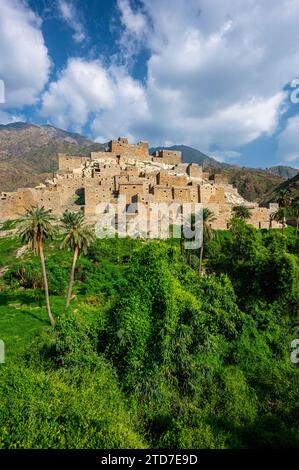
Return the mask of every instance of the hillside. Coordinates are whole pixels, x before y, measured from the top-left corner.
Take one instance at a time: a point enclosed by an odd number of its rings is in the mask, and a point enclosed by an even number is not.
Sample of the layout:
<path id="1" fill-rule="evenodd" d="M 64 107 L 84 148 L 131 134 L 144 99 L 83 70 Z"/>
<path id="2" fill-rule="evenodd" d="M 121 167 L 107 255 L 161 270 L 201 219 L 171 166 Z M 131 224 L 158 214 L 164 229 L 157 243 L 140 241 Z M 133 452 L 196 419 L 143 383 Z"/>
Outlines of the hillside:
<path id="1" fill-rule="evenodd" d="M 284 177 L 285 179 L 289 179 L 292 178 L 298 174 L 299 170 L 292 167 L 280 165 L 276 166 L 275 166 L 267 168 L 264 170 L 271 174 Z"/>
<path id="2" fill-rule="evenodd" d="M 78 134 L 70 133 L 48 125 L 40 126 L 23 123 L 13 123 L 15 124 L 0 125 L 0 191 L 7 191 L 14 190 L 19 187 L 33 186 L 51 175 L 53 171 L 57 171 L 57 153 L 61 152 L 69 154 L 89 155 L 90 151 L 104 149 L 104 144 L 97 144 L 86 138 Z"/>
<path id="3" fill-rule="evenodd" d="M 226 175 L 230 183 L 235 185 L 242 196 L 249 201 L 256 201 L 258 202 L 269 192 L 284 181 L 285 177 L 274 172 L 276 167 L 272 167 L 272 172 L 267 170 L 243 167 L 220 162 L 213 158 L 208 156 L 196 149 L 182 145 L 177 145 L 169 147 L 159 147 L 151 149 L 153 151 L 159 149 L 164 149 L 177 150 L 182 152 L 182 157 L 185 162 L 192 163 L 197 163 L 203 166 L 211 175 L 220 172 Z"/>
<path id="4" fill-rule="evenodd" d="M 299 199 L 299 173 L 297 173 L 297 175 L 283 182 L 277 186 L 271 191 L 267 193 L 263 200 L 263 203 L 266 203 L 275 201 L 277 196 L 281 190 L 287 190 L 291 192 L 291 197 L 296 200 Z"/>
<path id="5" fill-rule="evenodd" d="M 55 329 L 50 327 L 44 299 L 40 259 L 29 250 L 20 252 L 21 240 L 13 237 L 0 237 L 0 333 L 5 345 L 5 364 L 0 364 L 0 449 L 74 449 L 125 449 L 129 448 L 170 449 L 237 448 L 299 448 L 298 424 L 299 370 L 291 361 L 291 343 L 295 335 L 294 320 L 298 303 L 297 274 L 299 268 L 298 245 L 294 230 L 259 231 L 242 222 L 232 226 L 230 232 L 217 231 L 217 239 L 206 241 L 203 262 L 206 275 L 198 276 L 199 250 L 182 249 L 179 239 L 153 240 L 126 237 L 98 238 L 86 253 L 82 252 L 77 261 L 72 299 L 68 311 L 64 312 L 73 253 L 62 248 L 59 234 L 45 246 L 50 302 L 56 323 Z"/>
<path id="6" fill-rule="evenodd" d="M 224 167 L 228 167 L 231 165 L 220 162 L 196 149 L 188 146 L 182 145 L 175 145 L 170 147 L 154 147 L 150 149 L 150 153 L 160 149 L 181 151 L 184 162 L 189 163 L 197 163 L 206 167 L 212 167 L 220 169 Z"/>
<path id="7" fill-rule="evenodd" d="M 69 132 L 47 125 L 35 125 L 20 122 L 6 125 L 0 125 L 0 191 L 11 191 L 21 187 L 27 187 L 34 186 L 48 177 L 57 170 L 57 153 L 61 152 L 71 155 L 88 155 L 92 151 L 105 149 L 105 144 L 95 143 L 81 135 Z M 288 167 L 275 167 L 265 170 L 234 166 L 217 160 L 194 148 L 183 145 L 177 145 L 170 147 L 164 147 L 150 148 L 151 152 L 159 148 L 167 148 L 181 151 L 184 161 L 188 163 L 194 162 L 200 164 L 211 173 L 223 171 L 227 176 L 230 182 L 236 185 L 241 195 L 250 201 L 258 201 L 262 199 L 284 181 L 287 169 L 283 172 L 282 168 L 293 170 Z"/>
<path id="8" fill-rule="evenodd" d="M 220 171 L 224 174 L 227 175 L 229 182 L 237 187 L 239 192 L 246 200 L 251 201 L 260 202 L 268 192 L 273 190 L 276 186 L 281 184 L 284 180 L 283 177 L 267 173 L 266 170 L 232 166 L 230 167 L 224 168 Z"/>

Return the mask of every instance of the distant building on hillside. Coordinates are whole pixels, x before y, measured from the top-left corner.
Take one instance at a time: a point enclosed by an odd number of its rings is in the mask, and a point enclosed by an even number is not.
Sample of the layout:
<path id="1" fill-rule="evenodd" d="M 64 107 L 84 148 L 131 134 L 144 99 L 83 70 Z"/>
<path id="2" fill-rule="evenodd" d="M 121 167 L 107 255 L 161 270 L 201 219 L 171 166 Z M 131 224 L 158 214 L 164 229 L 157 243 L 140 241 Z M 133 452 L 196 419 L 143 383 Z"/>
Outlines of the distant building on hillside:
<path id="1" fill-rule="evenodd" d="M 148 207 L 151 203 L 200 203 L 214 212 L 215 220 L 211 227 L 219 229 L 227 229 L 232 213 L 233 206 L 245 204 L 250 210 L 251 216 L 249 223 L 258 228 L 268 228 L 271 213 L 277 210 L 277 204 L 272 204 L 270 208 L 259 207 L 257 203 L 251 203 L 244 200 L 240 195 L 235 187 L 228 183 L 227 178 L 220 174 L 215 175 L 212 180 L 197 163 L 183 163 L 180 151 L 159 150 L 150 155 L 148 143 L 143 141 L 136 144 L 129 144 L 127 137 L 121 137 L 110 142 L 107 151 L 97 152 L 92 152 L 89 157 L 70 156 L 63 154 L 58 154 L 58 171 L 53 178 L 34 188 L 21 188 L 13 192 L 3 192 L 0 196 L 0 221 L 11 219 L 25 212 L 26 207 L 37 204 L 51 210 L 57 215 L 62 215 L 66 209 L 78 211 L 83 211 L 88 220 L 92 221 L 96 220 L 96 210 L 99 203 L 107 203 L 116 204 L 120 195 L 124 198 L 127 204 L 134 203 L 141 203 Z M 273 227 L 278 225 L 274 220 Z"/>

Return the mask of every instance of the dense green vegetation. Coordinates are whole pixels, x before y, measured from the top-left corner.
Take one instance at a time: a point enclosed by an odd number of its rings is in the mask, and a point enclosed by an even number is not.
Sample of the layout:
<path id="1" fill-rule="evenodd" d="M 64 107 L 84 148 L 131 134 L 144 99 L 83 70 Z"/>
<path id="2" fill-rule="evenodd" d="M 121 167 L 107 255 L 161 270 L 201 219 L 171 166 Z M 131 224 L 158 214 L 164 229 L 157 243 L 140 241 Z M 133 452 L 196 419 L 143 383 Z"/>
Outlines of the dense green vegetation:
<path id="1" fill-rule="evenodd" d="M 67 448 L 167 447 L 172 448 L 299 447 L 299 383 L 298 367 L 290 361 L 290 345 L 298 317 L 299 283 L 299 238 L 293 229 L 258 231 L 239 219 L 234 219 L 229 232 L 219 232 L 205 241 L 202 275 L 198 277 L 199 253 L 181 252 L 180 240 L 144 241 L 136 239 L 99 239 L 84 253 L 80 254 L 76 263 L 75 282 L 69 309 L 64 312 L 73 253 L 60 249 L 61 240 L 47 241 L 44 247 L 52 312 L 56 322 L 55 329 L 49 325 L 44 301 L 42 276 L 39 257 L 28 250 L 16 259 L 15 254 L 20 245 L 17 239 L 0 238 L 0 337 L 6 343 L 6 363 L 0 366 L 0 448 L 48 447 Z"/>

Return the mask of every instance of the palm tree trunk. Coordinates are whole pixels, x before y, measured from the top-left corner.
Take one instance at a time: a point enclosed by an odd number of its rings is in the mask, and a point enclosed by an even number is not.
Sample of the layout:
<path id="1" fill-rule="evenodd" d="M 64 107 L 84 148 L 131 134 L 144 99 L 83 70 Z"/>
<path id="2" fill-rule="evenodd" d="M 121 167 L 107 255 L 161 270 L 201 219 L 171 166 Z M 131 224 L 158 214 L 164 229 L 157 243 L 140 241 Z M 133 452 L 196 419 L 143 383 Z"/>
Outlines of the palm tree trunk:
<path id="1" fill-rule="evenodd" d="M 69 307 L 72 291 L 74 280 L 75 269 L 76 263 L 78 256 L 78 246 L 76 246 L 74 250 L 73 262 L 72 267 L 69 284 L 68 292 L 66 300 L 66 303 L 65 310 Z"/>
<path id="2" fill-rule="evenodd" d="M 50 303 L 49 298 L 48 283 L 46 270 L 44 254 L 43 253 L 43 246 L 41 240 L 39 240 L 38 243 L 38 249 L 40 257 L 42 270 L 44 287 L 45 295 L 46 307 L 50 322 L 53 327 L 55 325 L 55 321 L 51 311 Z"/>
<path id="3" fill-rule="evenodd" d="M 203 241 L 202 244 L 200 248 L 199 266 L 198 275 L 201 276 L 202 268 L 203 251 Z"/>

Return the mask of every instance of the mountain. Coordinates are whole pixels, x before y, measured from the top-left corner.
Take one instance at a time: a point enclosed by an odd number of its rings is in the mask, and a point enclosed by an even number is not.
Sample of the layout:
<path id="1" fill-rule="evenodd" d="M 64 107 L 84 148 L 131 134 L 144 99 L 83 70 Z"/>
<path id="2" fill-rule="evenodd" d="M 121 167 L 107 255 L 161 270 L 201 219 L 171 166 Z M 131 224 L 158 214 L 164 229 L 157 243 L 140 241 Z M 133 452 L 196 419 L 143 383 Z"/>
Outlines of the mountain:
<path id="1" fill-rule="evenodd" d="M 266 194 L 262 202 L 264 203 L 273 202 L 275 201 L 280 191 L 285 190 L 289 191 L 291 193 L 291 197 L 296 200 L 299 200 L 299 173 L 297 173 L 297 175 L 283 182 L 277 186 L 271 191 Z"/>
<path id="2" fill-rule="evenodd" d="M 67 132 L 52 126 L 46 125 L 41 126 L 20 122 L 6 125 L 0 125 L 0 191 L 8 191 L 13 190 L 19 187 L 34 186 L 51 175 L 57 168 L 57 156 L 58 152 L 79 155 L 89 155 L 90 151 L 103 150 L 106 144 L 97 144 L 83 136 L 79 134 Z"/>
<path id="3" fill-rule="evenodd" d="M 49 125 L 41 126 L 19 122 L 6 125 L 0 125 L 0 161 L 11 156 L 22 155 L 44 147 L 53 145 L 58 146 L 77 146 L 81 147 L 91 145 L 92 141 L 78 134 L 70 133 Z"/>
<path id="4" fill-rule="evenodd" d="M 57 169 L 57 153 L 61 152 L 66 154 L 88 156 L 91 151 L 104 150 L 107 145 L 93 142 L 82 135 L 65 131 L 49 125 L 37 125 L 20 122 L 0 126 L 0 191 L 10 191 L 22 187 L 34 186 L 52 175 Z M 277 175 L 265 170 L 234 166 L 217 160 L 194 148 L 183 145 L 176 145 L 171 147 L 162 147 L 150 148 L 151 152 L 158 149 L 167 149 L 178 150 L 182 152 L 183 160 L 188 163 L 197 163 L 201 165 L 212 174 L 222 172 L 227 175 L 229 181 L 235 185 L 243 197 L 250 201 L 260 201 L 276 187 L 284 181 L 285 177 Z"/>
<path id="5" fill-rule="evenodd" d="M 266 168 L 265 171 L 274 175 L 280 176 L 286 178 L 284 179 L 288 179 L 292 178 L 298 174 L 299 170 L 288 166 L 278 165 L 279 166 L 275 166 L 268 168 Z"/>
<path id="6" fill-rule="evenodd" d="M 229 182 L 237 187 L 239 192 L 246 200 L 259 202 L 263 197 L 277 186 L 283 182 L 285 178 L 278 174 L 272 173 L 262 169 L 248 168 L 217 161 L 215 158 L 210 157 L 198 150 L 184 145 L 176 145 L 169 147 L 158 147 L 150 149 L 152 151 L 163 149 L 182 151 L 182 159 L 188 163 L 197 163 L 201 165 L 212 175 L 220 172 L 226 175 Z"/>
<path id="7" fill-rule="evenodd" d="M 155 147 L 150 149 L 150 153 L 151 153 L 157 150 L 172 150 L 181 151 L 184 162 L 189 163 L 197 163 L 205 167 L 212 167 L 221 169 L 222 168 L 230 165 L 220 162 L 213 158 L 208 156 L 200 151 L 194 148 L 188 146 L 182 145 L 175 145 L 168 147 Z"/>
<path id="8" fill-rule="evenodd" d="M 248 201 L 259 202 L 264 199 L 265 195 L 273 190 L 276 186 L 281 184 L 284 180 L 283 177 L 271 174 L 262 169 L 249 168 L 243 167 L 230 166 L 221 170 L 221 172 L 227 176 L 229 182 L 235 186 L 236 186 L 240 194 Z"/>

